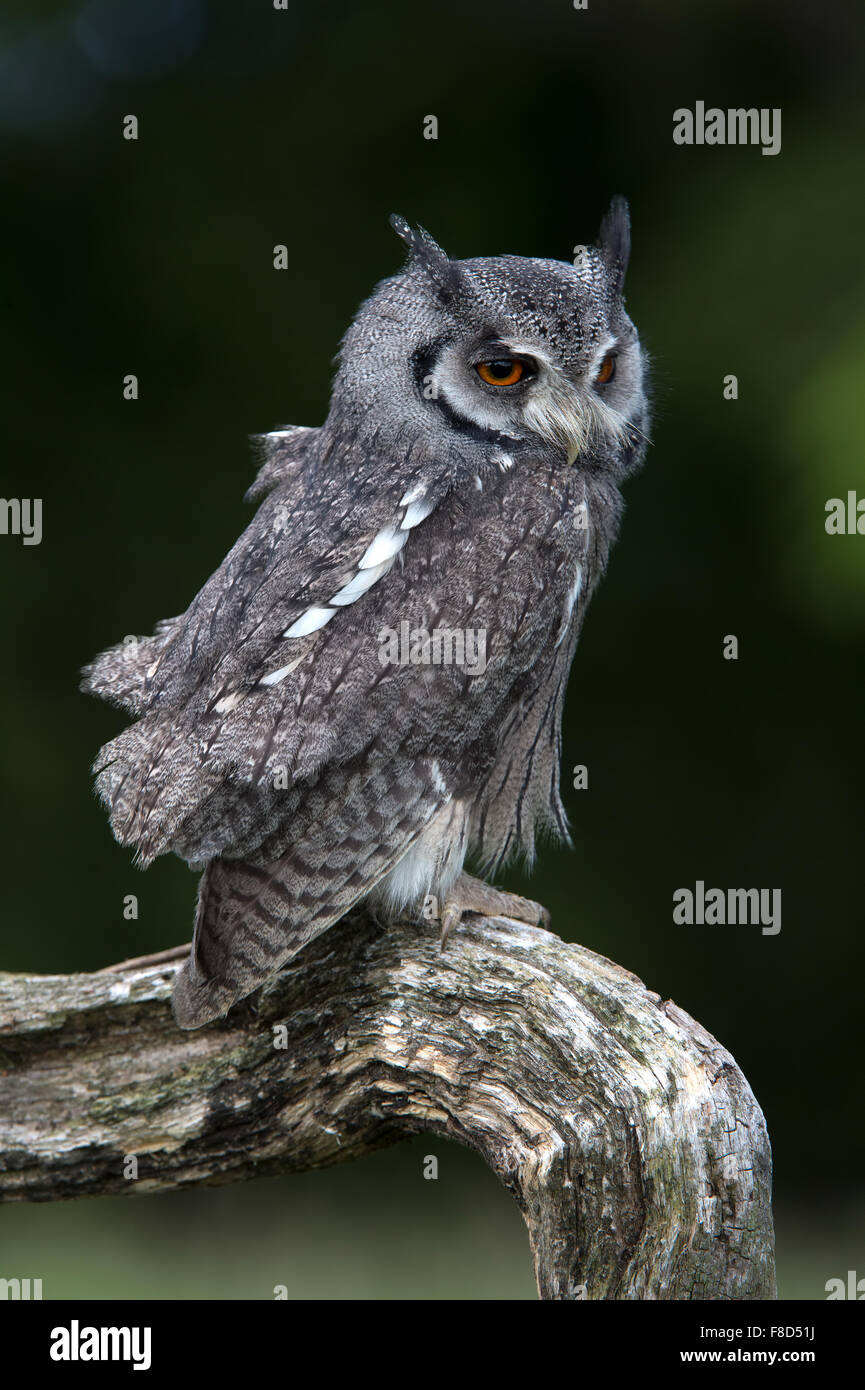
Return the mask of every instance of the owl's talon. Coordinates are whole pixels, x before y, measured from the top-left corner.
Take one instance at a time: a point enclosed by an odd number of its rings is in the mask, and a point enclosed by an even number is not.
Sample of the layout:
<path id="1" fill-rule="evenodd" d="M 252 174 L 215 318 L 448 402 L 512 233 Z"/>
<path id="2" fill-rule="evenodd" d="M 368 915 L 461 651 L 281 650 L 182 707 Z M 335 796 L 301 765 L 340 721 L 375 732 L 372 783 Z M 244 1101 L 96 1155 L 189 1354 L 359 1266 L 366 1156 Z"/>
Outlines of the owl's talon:
<path id="1" fill-rule="evenodd" d="M 497 889 L 464 872 L 455 882 L 443 906 L 441 914 L 441 951 L 445 949 L 448 938 L 466 912 L 491 917 L 504 917 L 547 930 L 551 930 L 551 916 L 548 910 L 537 902 Z"/>
<path id="2" fill-rule="evenodd" d="M 441 918 L 441 930 L 440 951 L 444 952 L 449 938 L 453 930 L 461 921 L 463 911 L 458 905 L 450 904 L 444 908 Z"/>

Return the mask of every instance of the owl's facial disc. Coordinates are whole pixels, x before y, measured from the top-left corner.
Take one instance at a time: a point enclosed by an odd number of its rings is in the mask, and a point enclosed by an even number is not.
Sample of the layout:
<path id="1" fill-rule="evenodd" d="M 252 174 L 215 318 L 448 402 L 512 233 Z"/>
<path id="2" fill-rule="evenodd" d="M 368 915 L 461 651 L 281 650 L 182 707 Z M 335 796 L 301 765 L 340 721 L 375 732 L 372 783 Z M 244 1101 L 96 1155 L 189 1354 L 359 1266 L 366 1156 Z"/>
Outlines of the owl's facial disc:
<path id="1" fill-rule="evenodd" d="M 540 344 L 502 335 L 484 337 L 467 347 L 453 342 L 443 345 L 431 374 L 436 386 L 436 397 L 457 421 L 474 430 L 498 431 L 523 436 L 528 430 L 564 451 L 569 464 L 594 443 L 623 438 L 628 421 L 612 401 L 611 386 L 617 375 L 620 345 L 614 335 L 605 336 L 583 363 L 567 372 Z"/>

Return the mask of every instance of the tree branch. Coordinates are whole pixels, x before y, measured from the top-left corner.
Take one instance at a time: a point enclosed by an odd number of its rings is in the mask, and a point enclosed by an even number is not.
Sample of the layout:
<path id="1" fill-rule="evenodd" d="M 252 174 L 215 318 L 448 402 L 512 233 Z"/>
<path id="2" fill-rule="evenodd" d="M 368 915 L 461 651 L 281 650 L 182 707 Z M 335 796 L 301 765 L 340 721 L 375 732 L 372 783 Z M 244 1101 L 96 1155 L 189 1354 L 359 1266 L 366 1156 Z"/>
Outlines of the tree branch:
<path id="1" fill-rule="evenodd" d="M 542 930 L 499 919 L 470 918 L 441 955 L 433 928 L 404 925 L 383 929 L 364 916 L 351 916 L 322 934 L 257 995 L 233 1009 L 228 1020 L 189 1034 L 177 1029 L 168 1004 L 175 963 L 69 976 L 0 975 L 0 1198 L 39 1201 L 91 1194 L 159 1190 L 309 1169 L 345 1160 L 420 1130 L 446 1136 L 477 1150 L 516 1199 L 527 1223 L 540 1296 L 551 1299 L 758 1299 L 775 1297 L 770 1148 L 761 1110 L 732 1057 L 697 1022 L 614 963 Z M 123 1176 L 130 1155 L 137 1158 L 138 1180 Z"/>

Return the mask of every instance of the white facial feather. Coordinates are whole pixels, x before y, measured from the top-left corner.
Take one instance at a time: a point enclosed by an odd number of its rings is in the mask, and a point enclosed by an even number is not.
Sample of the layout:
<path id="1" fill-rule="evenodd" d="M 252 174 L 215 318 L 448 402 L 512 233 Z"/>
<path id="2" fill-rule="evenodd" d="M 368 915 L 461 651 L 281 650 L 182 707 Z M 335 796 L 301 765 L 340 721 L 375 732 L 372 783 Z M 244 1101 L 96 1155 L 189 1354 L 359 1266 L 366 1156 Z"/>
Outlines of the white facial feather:
<path id="1" fill-rule="evenodd" d="M 601 399 L 591 387 L 576 386 L 556 367 L 549 365 L 542 378 L 539 378 L 525 405 L 524 416 L 527 423 L 543 438 L 566 451 L 569 464 L 573 464 L 579 455 L 597 442 L 610 438 L 617 444 L 627 442 L 627 421 L 616 410 Z"/>
<path id="2" fill-rule="evenodd" d="M 500 401 L 471 380 L 471 371 L 457 347 L 444 352 L 436 371 L 436 381 L 440 396 L 458 413 L 480 427 L 518 438 L 517 434 L 503 428 L 516 415 L 534 432 L 555 446 L 564 450 L 570 463 L 597 441 L 611 440 L 618 444 L 627 443 L 627 418 L 593 391 L 592 384 L 605 354 L 617 341 L 611 337 L 604 340 L 588 365 L 583 382 L 575 383 L 542 351 L 532 342 L 512 341 L 505 344 L 509 352 L 532 358 L 539 364 L 539 371 L 525 394 L 509 396 L 503 389 Z M 503 471 L 513 464 L 510 456 L 503 454 L 493 459 Z"/>

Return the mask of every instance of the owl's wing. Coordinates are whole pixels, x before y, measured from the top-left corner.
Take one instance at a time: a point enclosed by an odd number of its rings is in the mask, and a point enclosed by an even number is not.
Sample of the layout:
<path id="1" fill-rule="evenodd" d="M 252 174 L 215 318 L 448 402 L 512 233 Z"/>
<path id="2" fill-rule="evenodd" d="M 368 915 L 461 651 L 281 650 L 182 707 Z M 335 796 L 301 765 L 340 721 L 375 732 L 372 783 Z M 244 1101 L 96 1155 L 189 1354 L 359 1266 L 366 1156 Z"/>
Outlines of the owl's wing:
<path id="1" fill-rule="evenodd" d="M 579 537 L 571 525 L 574 500 L 566 474 L 541 455 L 492 461 L 478 473 L 467 471 L 459 458 L 422 459 L 409 448 L 389 459 L 354 457 L 346 445 L 271 491 L 251 526 L 191 606 L 147 680 L 145 717 L 101 751 L 97 779 L 119 841 L 136 846 L 142 863 L 169 849 L 202 864 L 219 855 L 265 867 L 303 843 L 305 855 L 335 853 L 347 883 L 361 853 L 378 852 L 378 878 L 399 859 L 443 801 L 476 790 L 495 755 L 496 731 L 554 662 L 558 629 L 573 597 Z M 445 632 L 451 652 L 462 640 L 470 660 L 415 663 L 406 647 L 416 632 Z M 360 779 L 352 843 L 343 851 L 336 811 L 352 767 Z M 381 777 L 400 794 L 399 817 L 376 833 Z"/>
<path id="2" fill-rule="evenodd" d="M 124 644 L 98 658 L 86 675 L 85 689 L 124 700 L 144 717 L 102 749 L 96 763 L 98 791 L 110 808 L 112 828 L 121 843 L 135 845 L 144 864 L 170 847 L 185 821 L 194 825 L 179 851 L 198 861 L 232 849 L 232 839 L 243 829 L 249 808 L 234 806 L 239 796 L 269 778 L 275 766 L 288 769 L 292 783 L 310 778 L 337 750 L 342 758 L 362 744 L 360 713 L 368 718 L 367 697 L 381 674 L 367 635 L 358 632 L 354 609 L 397 563 L 408 536 L 448 490 L 453 480 L 447 459 L 429 470 L 423 491 L 403 481 L 425 462 L 412 448 L 397 448 L 393 463 L 365 451 L 352 458 L 351 442 L 336 440 L 329 452 L 310 449 L 287 477 L 264 479 L 271 489 L 249 527 L 182 617 L 141 647 L 137 661 L 130 663 Z M 366 659 L 357 658 L 356 646 L 366 647 Z"/>
<path id="3" fill-rule="evenodd" d="M 573 526 L 574 484 L 557 457 L 493 457 L 479 473 L 465 470 L 460 459 L 413 460 L 411 470 L 394 465 L 388 486 L 387 459 L 357 458 L 345 448 L 272 490 L 247 532 L 189 609 L 148 680 L 145 717 L 102 751 L 98 781 L 119 840 L 136 845 L 144 863 L 168 848 L 207 868 L 202 884 L 193 956 L 178 985 L 178 1010 L 191 1026 L 222 1011 L 358 900 L 401 860 L 440 807 L 473 799 L 496 760 L 498 735 L 515 708 L 527 707 L 555 667 L 579 589 L 584 546 Z"/>

